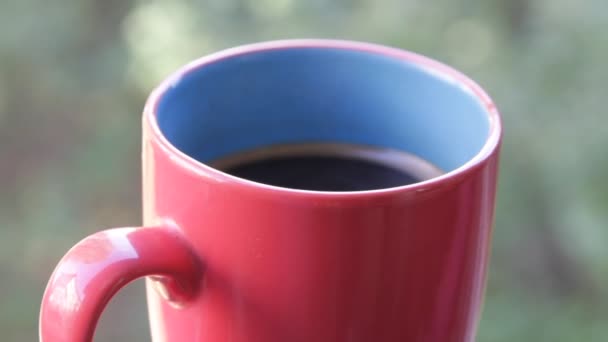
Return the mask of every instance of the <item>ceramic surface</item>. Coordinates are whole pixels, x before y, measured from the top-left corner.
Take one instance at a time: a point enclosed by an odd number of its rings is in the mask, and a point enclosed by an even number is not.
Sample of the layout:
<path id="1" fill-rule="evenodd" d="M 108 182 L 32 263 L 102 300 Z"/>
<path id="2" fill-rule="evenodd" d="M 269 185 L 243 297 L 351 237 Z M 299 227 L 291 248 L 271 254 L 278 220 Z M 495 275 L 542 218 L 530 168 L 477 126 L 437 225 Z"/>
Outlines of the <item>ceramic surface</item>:
<path id="1" fill-rule="evenodd" d="M 498 113 L 488 96 L 471 80 L 447 66 L 410 52 L 366 43 L 319 40 L 300 40 L 263 43 L 231 49 L 194 61 L 171 76 L 154 91 L 145 107 L 143 122 L 143 183 L 144 227 L 104 230 L 82 240 L 60 261 L 49 282 L 41 305 L 40 334 L 42 342 L 91 341 L 99 315 L 113 294 L 130 281 L 146 275 L 152 341 L 215 342 L 282 342 L 286 341 L 345 342 L 468 342 L 474 339 L 485 282 L 493 216 L 501 129 Z M 412 185 L 379 190 L 356 192 L 324 192 L 285 189 L 238 179 L 205 165 L 208 161 L 256 146 L 303 141 L 327 141 L 373 145 L 411 151 L 447 171 L 444 175 Z"/>

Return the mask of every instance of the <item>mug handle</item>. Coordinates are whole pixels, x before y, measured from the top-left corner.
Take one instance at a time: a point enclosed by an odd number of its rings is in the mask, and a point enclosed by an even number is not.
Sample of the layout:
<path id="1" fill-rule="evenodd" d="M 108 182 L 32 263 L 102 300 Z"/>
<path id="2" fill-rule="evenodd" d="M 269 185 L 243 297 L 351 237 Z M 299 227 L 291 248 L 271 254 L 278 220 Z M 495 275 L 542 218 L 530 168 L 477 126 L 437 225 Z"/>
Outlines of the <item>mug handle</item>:
<path id="1" fill-rule="evenodd" d="M 154 227 L 124 228 L 115 228 L 95 233 L 78 242 L 60 261 L 54 271 L 45 290 L 41 306 L 39 325 L 39 337 L 41 342 L 91 342 L 97 322 L 103 310 L 111 298 L 119 289 L 139 277 L 152 276 L 159 292 L 170 304 L 177 307 L 186 306 L 197 294 L 202 274 L 202 264 L 187 241 L 174 226 L 168 224 Z"/>

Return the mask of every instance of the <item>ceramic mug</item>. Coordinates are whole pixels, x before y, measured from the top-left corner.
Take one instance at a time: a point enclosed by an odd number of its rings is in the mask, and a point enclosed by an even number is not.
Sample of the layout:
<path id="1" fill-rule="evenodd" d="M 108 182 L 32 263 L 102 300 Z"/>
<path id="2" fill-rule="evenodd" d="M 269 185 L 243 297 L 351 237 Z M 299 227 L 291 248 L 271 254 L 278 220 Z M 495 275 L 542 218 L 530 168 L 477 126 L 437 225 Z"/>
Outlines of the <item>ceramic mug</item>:
<path id="1" fill-rule="evenodd" d="M 152 341 L 211 342 L 359 341 L 460 342 L 474 340 L 484 288 L 493 218 L 501 124 L 496 108 L 484 91 L 467 77 L 449 67 L 419 55 L 393 48 L 358 42 L 323 40 L 289 40 L 254 44 L 222 51 L 192 62 L 169 77 L 150 96 L 143 113 L 143 227 L 102 230 L 77 243 L 59 262 L 44 292 L 40 318 L 40 337 L 43 342 L 91 341 L 98 318 L 108 301 L 122 286 L 145 276 Z M 332 192 L 298 190 L 265 185 L 231 176 L 207 165 L 208 161 L 261 146 L 304 141 L 327 141 L 378 146 L 409 151 L 444 169 L 445 175 L 409 185 L 370 191 Z"/>

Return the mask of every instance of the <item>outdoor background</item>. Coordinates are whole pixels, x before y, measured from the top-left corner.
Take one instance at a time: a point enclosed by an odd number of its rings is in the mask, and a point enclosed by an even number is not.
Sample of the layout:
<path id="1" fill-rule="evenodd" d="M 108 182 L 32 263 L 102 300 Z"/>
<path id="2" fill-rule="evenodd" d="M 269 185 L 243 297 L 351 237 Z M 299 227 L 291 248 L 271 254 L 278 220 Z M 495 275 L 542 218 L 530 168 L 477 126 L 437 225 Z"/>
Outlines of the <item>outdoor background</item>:
<path id="1" fill-rule="evenodd" d="M 107 227 L 140 224 L 140 114 L 147 94 L 164 76 L 187 61 L 214 51 L 243 43 L 282 38 L 313 37 L 354 39 L 386 44 L 426 54 L 464 71 L 488 90 L 503 114 L 505 131 L 498 210 L 488 290 L 478 342 L 541 341 L 608 341 L 608 84 L 608 2 L 604 0 L 452 0 L 432 1 L 398 0 L 198 0 L 125 1 L 121 0 L 4 0 L 0 2 L 0 330 L 3 341 L 36 341 L 39 304 L 44 287 L 56 262 L 70 246 L 88 234 Z M 149 341 L 143 284 L 140 280 L 121 292 L 104 315 L 95 341 Z"/>

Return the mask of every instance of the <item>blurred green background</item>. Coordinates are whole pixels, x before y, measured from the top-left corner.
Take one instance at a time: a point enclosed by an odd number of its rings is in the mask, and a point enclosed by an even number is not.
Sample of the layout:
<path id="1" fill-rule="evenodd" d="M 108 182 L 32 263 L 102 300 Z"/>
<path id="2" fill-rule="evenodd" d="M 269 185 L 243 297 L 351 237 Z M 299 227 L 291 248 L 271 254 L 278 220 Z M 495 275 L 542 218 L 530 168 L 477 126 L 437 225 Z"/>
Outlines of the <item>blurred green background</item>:
<path id="1" fill-rule="evenodd" d="M 488 90 L 503 114 L 505 130 L 500 189 L 490 276 L 478 341 L 608 341 L 608 115 L 605 105 L 608 95 L 608 2 L 604 0 L 446 0 L 427 2 L 408 0 L 201 0 L 197 1 L 65 0 L 49 2 L 29 0 L 5 0 L 0 3 L 0 333 L 3 341 L 36 341 L 38 307 L 47 278 L 61 255 L 81 237 L 105 227 L 140 224 L 140 115 L 146 95 L 167 74 L 190 59 L 227 47 L 262 40 L 302 37 L 346 38 L 387 44 L 429 55 L 466 72 Z M 99 341 L 149 341 L 143 285 L 140 280 L 118 295 L 104 314 L 95 340 Z"/>

